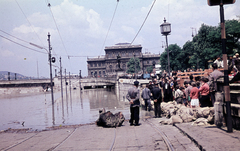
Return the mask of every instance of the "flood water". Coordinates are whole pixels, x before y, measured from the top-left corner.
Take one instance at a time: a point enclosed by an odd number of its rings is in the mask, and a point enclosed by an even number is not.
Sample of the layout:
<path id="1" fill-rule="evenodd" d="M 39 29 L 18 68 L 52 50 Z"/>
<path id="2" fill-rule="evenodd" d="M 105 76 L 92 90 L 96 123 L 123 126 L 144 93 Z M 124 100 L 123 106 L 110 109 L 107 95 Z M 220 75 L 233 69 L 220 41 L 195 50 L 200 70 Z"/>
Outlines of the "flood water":
<path id="1" fill-rule="evenodd" d="M 119 101 L 113 91 L 108 91 L 105 89 L 99 89 L 83 90 L 81 94 L 79 89 L 75 90 L 71 90 L 71 95 L 68 90 L 67 95 L 65 91 L 63 92 L 64 96 L 62 101 L 61 93 L 59 92 L 54 93 L 54 113 L 52 108 L 51 93 L 49 92 L 43 92 L 40 94 L 30 95 L 26 96 L 26 95 L 2 97 L 0 99 L 0 112 L 1 110 L 0 119 L 0 130 L 5 130 L 9 128 L 16 129 L 26 128 L 30 128 L 34 130 L 42 130 L 52 126 L 54 126 L 84 124 L 95 122 L 99 116 L 99 109 L 105 108 L 108 111 L 110 111 L 115 114 L 120 111 L 123 112 L 126 119 L 129 119 L 129 104 L 122 97 Z"/>

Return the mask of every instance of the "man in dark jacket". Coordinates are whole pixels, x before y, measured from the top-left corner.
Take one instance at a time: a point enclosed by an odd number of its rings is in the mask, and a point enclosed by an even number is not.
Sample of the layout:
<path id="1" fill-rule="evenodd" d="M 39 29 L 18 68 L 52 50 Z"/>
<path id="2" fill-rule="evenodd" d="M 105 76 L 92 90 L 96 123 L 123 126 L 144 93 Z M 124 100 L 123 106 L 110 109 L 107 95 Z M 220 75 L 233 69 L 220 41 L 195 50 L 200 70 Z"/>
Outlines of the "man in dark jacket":
<path id="1" fill-rule="evenodd" d="M 130 88 L 128 91 L 128 93 L 126 97 L 129 101 L 130 105 L 130 111 L 131 115 L 130 120 L 129 122 L 131 126 L 132 126 L 135 121 L 135 126 L 139 126 L 139 112 L 140 100 L 139 102 L 140 92 L 138 88 L 139 84 L 139 82 L 137 81 L 134 82 L 134 87 Z"/>
<path id="2" fill-rule="evenodd" d="M 155 118 L 160 117 L 161 117 L 161 106 L 160 106 L 162 99 L 161 89 L 159 87 L 157 83 L 156 83 L 154 88 L 153 88 L 151 92 L 152 92 L 152 99 L 154 102 L 155 116 Z"/>
<path id="3" fill-rule="evenodd" d="M 164 102 L 168 102 L 172 100 L 172 90 L 170 84 L 169 84 L 167 79 L 165 77 L 165 81 L 163 85 L 164 100 Z"/>

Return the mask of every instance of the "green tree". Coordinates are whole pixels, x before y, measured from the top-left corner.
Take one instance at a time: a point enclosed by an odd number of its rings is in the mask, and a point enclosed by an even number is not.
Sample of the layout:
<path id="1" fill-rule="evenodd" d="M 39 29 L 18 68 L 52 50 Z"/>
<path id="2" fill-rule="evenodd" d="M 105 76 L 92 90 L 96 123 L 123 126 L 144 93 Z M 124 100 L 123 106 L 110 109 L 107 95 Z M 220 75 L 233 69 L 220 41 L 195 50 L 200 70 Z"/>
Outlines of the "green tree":
<path id="1" fill-rule="evenodd" d="M 170 67 L 170 71 L 173 70 L 177 70 L 182 68 L 180 62 L 179 63 L 179 58 L 178 56 L 181 52 L 181 48 L 176 44 L 171 44 L 170 46 L 169 44 L 168 50 L 169 48 L 169 53 Z M 160 58 L 160 62 L 162 69 L 168 71 L 168 64 L 167 49 L 165 49 L 165 51 L 161 54 Z"/>
<path id="2" fill-rule="evenodd" d="M 135 74 L 135 63 L 136 65 L 136 73 L 140 71 L 141 69 L 140 65 L 140 61 L 139 58 L 135 58 L 134 60 L 134 57 L 132 58 L 128 61 L 127 66 L 128 68 L 126 72 L 129 73 L 133 74 L 134 72 Z"/>
<path id="3" fill-rule="evenodd" d="M 146 69 L 147 72 L 150 73 L 153 71 L 153 66 L 148 66 Z"/>
<path id="4" fill-rule="evenodd" d="M 222 55 L 221 27 L 220 24 L 217 26 L 211 26 L 202 24 L 197 34 L 193 37 L 192 41 L 188 41 L 184 44 L 182 49 L 175 44 L 173 45 L 169 45 L 170 66 L 170 70 L 186 70 L 187 68 L 191 68 L 195 67 L 196 68 L 199 64 L 199 68 L 208 69 L 208 60 L 213 60 L 214 61 L 217 57 Z M 240 19 L 238 20 L 228 20 L 225 22 L 226 32 L 226 46 L 227 54 L 232 55 L 236 53 L 236 52 L 240 53 Z M 167 70 L 168 68 L 167 52 L 165 48 L 165 51 L 161 54 L 160 58 L 160 62 L 163 70 Z"/>

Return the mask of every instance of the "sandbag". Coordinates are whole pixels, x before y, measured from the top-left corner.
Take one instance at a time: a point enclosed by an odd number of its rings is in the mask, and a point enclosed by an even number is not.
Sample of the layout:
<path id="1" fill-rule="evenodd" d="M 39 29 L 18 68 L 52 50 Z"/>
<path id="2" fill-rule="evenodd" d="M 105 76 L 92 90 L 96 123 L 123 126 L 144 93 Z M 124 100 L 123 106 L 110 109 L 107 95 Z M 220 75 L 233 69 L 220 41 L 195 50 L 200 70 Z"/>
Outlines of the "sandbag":
<path id="1" fill-rule="evenodd" d="M 125 119 L 123 114 L 120 112 L 119 112 L 115 114 L 113 114 L 109 111 L 105 112 L 105 110 L 101 112 L 99 116 L 99 118 L 96 122 L 96 123 L 98 126 L 109 127 L 117 127 L 121 126 Z"/>

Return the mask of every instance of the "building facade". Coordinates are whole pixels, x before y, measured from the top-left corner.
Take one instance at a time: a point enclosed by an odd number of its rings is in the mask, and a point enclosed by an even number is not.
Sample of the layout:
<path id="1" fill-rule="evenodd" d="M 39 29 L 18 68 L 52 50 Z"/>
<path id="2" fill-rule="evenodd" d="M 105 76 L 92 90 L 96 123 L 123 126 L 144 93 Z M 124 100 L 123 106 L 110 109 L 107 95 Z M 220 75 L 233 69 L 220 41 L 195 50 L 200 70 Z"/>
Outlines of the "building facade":
<path id="1" fill-rule="evenodd" d="M 130 59 L 134 57 L 139 59 L 140 60 L 141 72 L 143 73 L 145 72 L 147 67 L 155 65 L 160 63 L 160 54 L 153 54 L 147 53 L 143 54 L 142 51 L 142 46 L 140 45 L 131 45 L 128 43 L 120 43 L 113 46 L 107 47 L 105 47 L 105 55 L 91 58 L 87 58 L 88 74 L 88 76 L 92 77 L 95 76 L 102 77 L 108 75 L 116 75 L 116 71 L 118 68 L 118 64 L 117 57 L 119 54 L 120 58 L 120 67 L 126 74 L 127 68 L 127 64 Z"/>

